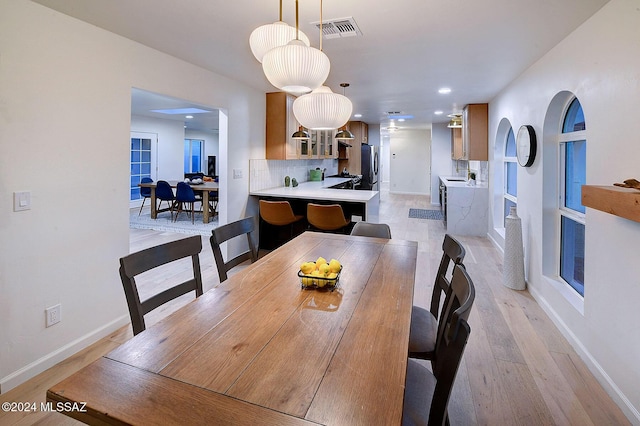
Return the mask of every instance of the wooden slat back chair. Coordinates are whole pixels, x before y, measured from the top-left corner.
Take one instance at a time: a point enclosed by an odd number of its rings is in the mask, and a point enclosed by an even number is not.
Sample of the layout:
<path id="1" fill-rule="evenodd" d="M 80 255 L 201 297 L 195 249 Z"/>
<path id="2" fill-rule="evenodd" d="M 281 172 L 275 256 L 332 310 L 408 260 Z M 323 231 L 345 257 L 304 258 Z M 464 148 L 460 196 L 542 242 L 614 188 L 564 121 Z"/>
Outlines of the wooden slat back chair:
<path id="1" fill-rule="evenodd" d="M 407 425 L 420 424 L 439 425 L 448 424 L 447 407 L 450 394 L 460 362 L 470 331 L 467 321 L 475 298 L 475 286 L 462 264 L 454 265 L 453 278 L 442 309 L 441 321 L 439 325 L 441 339 L 436 345 L 435 353 L 432 362 L 432 372 L 426 367 L 415 360 L 408 359 L 407 376 L 405 391 L 405 402 L 403 410 L 403 424 Z"/>
<path id="2" fill-rule="evenodd" d="M 391 239 L 391 231 L 389 225 L 381 223 L 373 223 L 362 221 L 356 223 L 351 232 L 350 235 L 359 236 L 373 237 L 378 238 Z"/>
<path id="3" fill-rule="evenodd" d="M 256 228 L 254 217 L 248 217 L 243 219 L 223 225 L 214 229 L 210 238 L 210 242 L 218 271 L 220 282 L 225 281 L 228 277 L 227 272 L 236 266 L 250 259 L 252 263 L 256 261 L 258 257 L 257 249 L 253 239 L 253 234 Z M 245 234 L 249 246 L 248 250 L 225 262 L 221 249 L 221 244 L 231 239 Z"/>
<path id="4" fill-rule="evenodd" d="M 199 297 L 203 292 L 199 257 L 202 247 L 202 241 L 200 236 L 193 236 L 146 249 L 121 258 L 119 270 L 131 318 L 134 336 L 146 329 L 144 315 L 175 298 L 191 291 L 195 291 L 195 296 Z M 159 293 L 141 302 L 136 284 L 135 277 L 144 272 L 171 262 L 188 257 L 192 258 L 193 278 Z"/>
<path id="5" fill-rule="evenodd" d="M 448 425 L 448 404 L 457 373 L 471 330 L 466 320 L 462 319 L 457 324 L 450 339 L 446 339 L 437 349 L 437 357 L 433 369 L 433 373 L 426 367 L 414 359 L 408 359 L 404 398 L 402 426 L 427 425 Z"/>
<path id="6" fill-rule="evenodd" d="M 443 242 L 443 254 L 436 275 L 431 300 L 430 309 L 428 310 L 418 306 L 413 306 L 412 311 L 409 345 L 409 356 L 413 358 L 428 359 L 433 359 L 436 346 L 436 342 L 438 339 L 438 325 L 440 321 L 440 310 L 442 294 L 446 295 L 449 291 L 450 285 L 449 279 L 447 275 L 451 264 L 456 265 L 462 264 L 464 258 L 466 253 L 464 248 L 461 243 L 446 233 Z"/>

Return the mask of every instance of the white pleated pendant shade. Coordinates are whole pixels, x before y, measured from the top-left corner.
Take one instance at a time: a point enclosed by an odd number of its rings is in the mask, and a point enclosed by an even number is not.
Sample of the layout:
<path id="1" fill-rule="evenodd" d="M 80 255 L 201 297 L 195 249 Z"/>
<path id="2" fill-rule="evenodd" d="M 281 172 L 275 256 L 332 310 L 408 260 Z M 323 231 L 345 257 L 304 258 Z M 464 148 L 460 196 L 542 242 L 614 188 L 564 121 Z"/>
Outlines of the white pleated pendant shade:
<path id="1" fill-rule="evenodd" d="M 300 125 L 313 130 L 328 130 L 337 129 L 345 124 L 349 119 L 352 113 L 352 103 L 347 97 L 332 92 L 330 88 L 326 86 L 322 86 L 309 93 L 296 98 L 293 104 L 293 112 Z"/>
<path id="2" fill-rule="evenodd" d="M 330 70 L 330 62 L 328 58 L 322 51 L 305 45 L 302 41 L 295 39 L 285 45 L 271 49 L 263 57 L 262 65 L 264 73 L 269 82 L 280 90 L 294 94 L 307 93 L 321 86 L 327 78 Z"/>
<path id="3" fill-rule="evenodd" d="M 250 47 L 253 54 L 258 61 L 262 63 L 263 58 L 266 53 L 273 48 L 283 46 L 296 38 L 296 28 L 289 25 L 282 21 L 278 21 L 271 24 L 263 25 L 255 29 L 251 34 L 249 40 Z M 300 31 L 298 37 L 306 46 L 310 46 L 309 38 L 304 33 Z"/>

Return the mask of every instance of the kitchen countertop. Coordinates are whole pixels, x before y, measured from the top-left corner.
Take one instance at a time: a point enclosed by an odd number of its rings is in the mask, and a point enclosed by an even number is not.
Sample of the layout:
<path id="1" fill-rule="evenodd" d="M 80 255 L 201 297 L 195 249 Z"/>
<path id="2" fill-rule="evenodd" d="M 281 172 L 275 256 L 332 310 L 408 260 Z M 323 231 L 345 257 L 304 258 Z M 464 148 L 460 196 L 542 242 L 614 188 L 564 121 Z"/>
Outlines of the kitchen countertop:
<path id="1" fill-rule="evenodd" d="M 339 189 L 332 189 L 329 187 L 352 180 L 349 178 L 329 177 L 322 181 L 309 181 L 300 183 L 298 187 L 279 187 L 266 189 L 250 192 L 250 195 L 257 196 L 308 199 L 349 202 L 357 202 L 366 203 L 374 199 L 379 199 L 379 191 Z"/>
<path id="2" fill-rule="evenodd" d="M 464 187 L 473 188 L 488 188 L 488 182 L 484 182 L 476 181 L 476 186 L 469 185 L 467 181 L 459 181 L 459 179 L 464 179 L 463 177 L 447 176 L 439 176 L 440 180 L 444 183 L 445 186 L 450 187 L 456 187 L 460 188 Z"/>

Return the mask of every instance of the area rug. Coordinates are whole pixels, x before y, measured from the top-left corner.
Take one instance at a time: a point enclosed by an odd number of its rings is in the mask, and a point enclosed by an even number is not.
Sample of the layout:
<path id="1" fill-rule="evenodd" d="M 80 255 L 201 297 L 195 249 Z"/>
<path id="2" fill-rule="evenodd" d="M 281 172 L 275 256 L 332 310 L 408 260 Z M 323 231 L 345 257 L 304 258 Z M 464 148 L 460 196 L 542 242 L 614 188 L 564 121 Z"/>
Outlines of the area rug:
<path id="1" fill-rule="evenodd" d="M 443 220 L 443 215 L 442 211 L 438 210 L 419 209 L 413 208 L 409 208 L 409 218 L 427 219 L 434 220 Z"/>
<path id="2" fill-rule="evenodd" d="M 202 223 L 202 214 L 196 213 L 194 222 L 192 225 L 190 216 L 183 212 L 178 217 L 177 221 L 173 222 L 170 217 L 170 212 L 165 212 L 159 213 L 157 219 L 151 219 L 150 214 L 143 212 L 139 217 L 137 210 L 133 214 L 133 208 L 130 217 L 130 228 L 139 229 L 150 229 L 165 232 L 169 232 L 196 235 L 210 236 L 213 229 L 218 226 L 218 218 L 217 214 L 208 224 Z"/>

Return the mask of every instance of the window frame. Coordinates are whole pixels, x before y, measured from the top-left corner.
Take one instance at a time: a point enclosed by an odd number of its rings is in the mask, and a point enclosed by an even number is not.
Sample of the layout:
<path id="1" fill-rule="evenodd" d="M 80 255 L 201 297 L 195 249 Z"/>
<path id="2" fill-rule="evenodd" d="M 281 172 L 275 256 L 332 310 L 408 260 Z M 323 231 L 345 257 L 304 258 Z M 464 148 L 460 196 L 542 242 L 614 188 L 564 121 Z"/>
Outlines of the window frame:
<path id="1" fill-rule="evenodd" d="M 503 186 L 502 209 L 502 213 L 503 217 L 502 222 L 504 228 L 505 224 L 505 220 L 508 214 L 505 215 L 506 210 L 507 200 L 514 204 L 517 208 L 517 178 L 518 164 L 516 156 L 507 156 L 507 149 L 509 142 L 509 136 L 513 134 L 513 141 L 515 145 L 515 134 L 511 125 L 508 130 L 504 140 L 503 161 Z M 509 194 L 507 190 L 509 180 L 508 179 L 508 163 L 515 163 L 516 167 L 516 195 Z"/>
<path id="2" fill-rule="evenodd" d="M 183 160 L 184 166 L 188 165 L 189 170 L 186 170 L 186 167 L 185 168 L 184 173 L 204 173 L 203 171 L 205 167 L 204 165 L 205 151 L 205 140 L 201 139 L 187 138 L 185 136 L 184 140 L 185 144 L 189 142 L 189 151 L 187 155 L 186 148 Z M 194 142 L 199 142 L 200 146 L 200 159 L 199 170 L 194 171 L 192 166 L 193 166 L 192 160 L 193 154 L 193 148 Z"/>
<path id="3" fill-rule="evenodd" d="M 563 240 L 562 223 L 563 217 L 575 222 L 584 226 L 586 231 L 586 218 L 585 213 L 577 211 L 566 206 L 566 191 L 567 187 L 566 178 L 566 144 L 570 142 L 579 142 L 583 141 L 586 146 L 587 140 L 587 129 L 569 132 L 564 132 L 567 115 L 571 107 L 577 99 L 574 95 L 566 104 L 561 117 L 557 139 L 558 161 L 558 206 L 556 214 L 556 225 L 558 230 L 557 245 L 557 278 L 579 297 L 584 301 L 584 290 L 586 287 L 586 283 L 582 282 L 583 288 L 582 293 L 562 276 Z"/>

